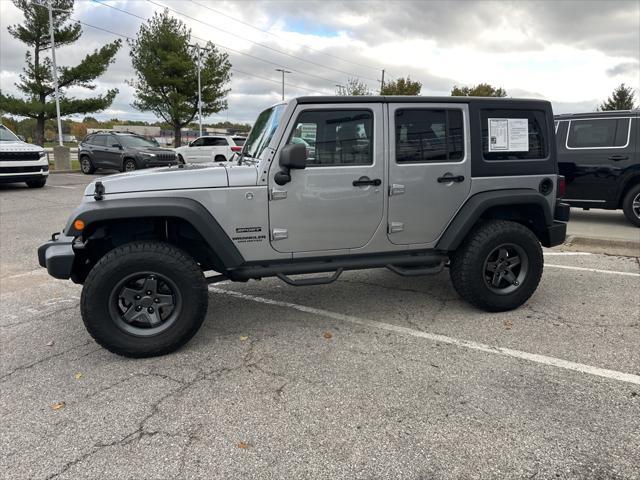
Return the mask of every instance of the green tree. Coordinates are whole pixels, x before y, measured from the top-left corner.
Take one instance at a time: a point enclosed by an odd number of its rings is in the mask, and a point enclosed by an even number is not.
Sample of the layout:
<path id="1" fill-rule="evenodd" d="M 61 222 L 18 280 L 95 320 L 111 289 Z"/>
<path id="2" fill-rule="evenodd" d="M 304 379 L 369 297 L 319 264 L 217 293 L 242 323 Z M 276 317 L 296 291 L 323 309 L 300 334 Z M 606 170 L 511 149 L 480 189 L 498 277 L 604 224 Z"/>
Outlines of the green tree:
<path id="1" fill-rule="evenodd" d="M 135 100 L 132 106 L 141 111 L 150 111 L 173 127 L 175 146 L 181 145 L 181 129 L 192 121 L 198 112 L 197 63 L 197 48 L 191 44 L 191 30 L 187 28 L 183 22 L 170 16 L 166 9 L 161 13 L 157 13 L 141 26 L 136 39 L 128 42 L 131 48 L 130 54 L 136 74 L 136 78 L 128 83 L 135 88 Z M 230 90 L 226 88 L 231 76 L 231 66 L 226 53 L 220 53 L 212 43 L 208 42 L 201 53 L 202 116 L 207 116 L 218 112 L 227 108 L 226 96 Z"/>
<path id="2" fill-rule="evenodd" d="M 411 81 L 410 77 L 405 78 L 399 78 L 394 81 L 389 82 L 384 84 L 381 90 L 381 95 L 420 95 L 422 84 L 417 81 Z"/>
<path id="3" fill-rule="evenodd" d="M 507 93 L 504 89 L 500 87 L 496 88 L 486 83 L 481 83 L 471 87 L 466 86 L 460 87 L 454 85 L 454 86 L 451 92 L 451 96 L 470 96 L 493 97 L 506 97 Z"/>
<path id="4" fill-rule="evenodd" d="M 343 96 L 353 95 L 356 96 L 365 96 L 372 95 L 372 93 L 364 82 L 356 78 L 348 78 L 346 86 L 342 85 L 338 85 L 336 91 L 336 95 Z"/>
<path id="5" fill-rule="evenodd" d="M 621 110 L 632 110 L 634 107 L 634 101 L 635 93 L 633 88 L 627 86 L 623 83 L 614 89 L 611 96 L 597 108 L 602 111 Z"/>
<path id="6" fill-rule="evenodd" d="M 51 68 L 52 64 L 51 59 L 42 55 L 51 48 L 50 40 L 48 8 L 30 0 L 14 0 L 14 4 L 24 13 L 24 23 L 7 27 L 10 35 L 24 43 L 31 49 L 26 53 L 25 66 L 16 87 L 24 94 L 25 98 L 20 98 L 0 92 L 0 111 L 36 119 L 35 142 L 43 146 L 44 140 L 45 121 L 56 117 L 54 90 Z M 96 85 L 91 83 L 105 72 L 121 45 L 121 40 L 103 46 L 88 55 L 75 67 L 58 67 L 58 73 L 60 96 L 60 110 L 62 116 L 99 111 L 109 107 L 118 91 L 117 89 L 108 90 L 105 94 L 83 99 L 70 98 L 65 94 L 65 90 L 71 87 L 82 87 L 94 90 Z M 74 5 L 74 0 L 53 0 L 53 23 L 56 48 L 73 44 L 78 41 L 82 34 L 80 23 L 69 21 Z"/>

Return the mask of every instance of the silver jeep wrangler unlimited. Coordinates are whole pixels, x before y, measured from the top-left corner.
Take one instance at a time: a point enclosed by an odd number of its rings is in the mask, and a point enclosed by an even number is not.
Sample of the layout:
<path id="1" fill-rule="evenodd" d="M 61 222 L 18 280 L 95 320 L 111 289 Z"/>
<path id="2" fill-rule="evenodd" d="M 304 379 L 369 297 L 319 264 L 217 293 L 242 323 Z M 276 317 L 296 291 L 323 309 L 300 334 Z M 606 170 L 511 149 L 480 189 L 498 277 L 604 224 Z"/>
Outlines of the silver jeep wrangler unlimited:
<path id="1" fill-rule="evenodd" d="M 570 208 L 559 201 L 564 181 L 558 176 L 552 107 L 546 101 L 457 97 L 302 97 L 266 109 L 258 117 L 240 155 L 229 164 L 174 166 L 107 177 L 88 185 L 81 205 L 75 210 L 63 231 L 39 248 L 39 262 L 52 276 L 84 284 L 80 309 L 87 329 L 99 344 L 120 355 L 141 357 L 165 354 L 179 348 L 195 334 L 205 318 L 208 303 L 207 284 L 222 280 L 245 281 L 275 276 L 294 287 L 334 282 L 344 270 L 386 268 L 402 276 L 432 274 L 448 266 L 453 286 L 464 299 L 485 311 L 506 311 L 522 305 L 536 290 L 543 270 L 541 244 L 549 248 L 564 242 Z"/>

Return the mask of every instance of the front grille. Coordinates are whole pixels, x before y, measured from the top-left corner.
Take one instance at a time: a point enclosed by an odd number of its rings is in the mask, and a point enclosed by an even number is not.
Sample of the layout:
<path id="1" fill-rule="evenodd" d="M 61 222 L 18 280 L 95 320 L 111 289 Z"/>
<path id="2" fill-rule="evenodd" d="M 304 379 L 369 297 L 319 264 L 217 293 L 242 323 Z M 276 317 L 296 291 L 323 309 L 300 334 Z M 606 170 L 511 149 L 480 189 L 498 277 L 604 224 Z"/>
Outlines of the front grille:
<path id="1" fill-rule="evenodd" d="M 171 161 L 176 159 L 175 154 L 171 153 L 166 153 L 168 154 L 158 154 L 156 155 L 156 159 L 162 161 Z"/>
<path id="2" fill-rule="evenodd" d="M 40 160 L 40 152 L 34 151 L 36 152 L 0 152 L 0 160 L 11 161 L 20 161 L 22 160 L 27 161 Z"/>
<path id="3" fill-rule="evenodd" d="M 0 166 L 0 173 L 21 173 L 40 172 L 41 170 L 48 171 L 49 167 L 47 166 L 36 166 L 14 167 L 4 167 Z"/>

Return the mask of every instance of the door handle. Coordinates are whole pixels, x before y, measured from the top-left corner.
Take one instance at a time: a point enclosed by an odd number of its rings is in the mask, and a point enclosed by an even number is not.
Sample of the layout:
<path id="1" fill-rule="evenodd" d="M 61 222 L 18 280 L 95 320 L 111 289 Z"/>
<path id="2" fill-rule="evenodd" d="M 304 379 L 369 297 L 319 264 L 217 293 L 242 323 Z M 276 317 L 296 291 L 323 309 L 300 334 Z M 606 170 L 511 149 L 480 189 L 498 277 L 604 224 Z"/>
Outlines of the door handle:
<path id="1" fill-rule="evenodd" d="M 618 161 L 627 160 L 629 157 L 625 155 L 613 155 L 608 157 L 609 160 Z"/>
<path id="2" fill-rule="evenodd" d="M 465 180 L 465 177 L 461 175 L 457 175 L 459 176 L 446 176 L 438 177 L 437 180 L 438 183 L 460 182 L 462 182 Z"/>
<path id="3" fill-rule="evenodd" d="M 362 178 L 353 181 L 353 186 L 366 186 L 370 185 L 375 186 L 380 186 L 382 182 L 380 179 L 375 179 L 371 180 L 366 177 L 362 177 Z"/>

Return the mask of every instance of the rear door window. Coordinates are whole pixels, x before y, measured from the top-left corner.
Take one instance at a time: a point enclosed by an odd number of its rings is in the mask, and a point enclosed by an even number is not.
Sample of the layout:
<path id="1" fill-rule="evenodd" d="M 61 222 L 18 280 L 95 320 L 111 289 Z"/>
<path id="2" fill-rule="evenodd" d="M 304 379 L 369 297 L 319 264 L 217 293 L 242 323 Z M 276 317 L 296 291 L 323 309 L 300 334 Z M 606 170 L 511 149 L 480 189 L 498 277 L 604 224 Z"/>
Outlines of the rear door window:
<path id="1" fill-rule="evenodd" d="M 439 162 L 460 161 L 464 156 L 463 116 L 461 110 L 436 109 L 398 109 L 395 114 L 396 162 L 403 163 Z"/>
<path id="2" fill-rule="evenodd" d="M 570 121 L 569 131 L 567 139 L 567 148 L 571 149 L 608 148 L 622 148 L 628 145 L 630 130 L 630 118 L 602 118 L 598 119 L 579 119 Z"/>
<path id="3" fill-rule="evenodd" d="M 107 135 L 96 135 L 91 142 L 92 145 L 99 146 L 107 146 L 107 142 L 109 138 Z"/>

